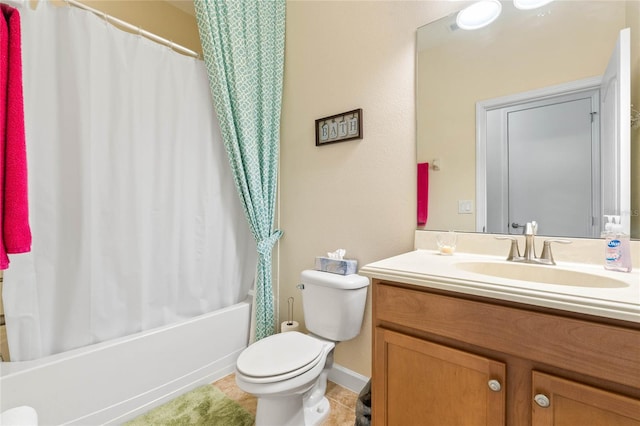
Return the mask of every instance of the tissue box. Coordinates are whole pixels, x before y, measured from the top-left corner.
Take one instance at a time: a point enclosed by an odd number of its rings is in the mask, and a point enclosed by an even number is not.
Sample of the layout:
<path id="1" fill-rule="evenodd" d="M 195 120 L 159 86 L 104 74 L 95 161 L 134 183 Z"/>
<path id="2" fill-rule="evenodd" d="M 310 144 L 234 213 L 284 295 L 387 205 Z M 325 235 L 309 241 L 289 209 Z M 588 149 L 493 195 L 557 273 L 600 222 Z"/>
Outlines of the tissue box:
<path id="1" fill-rule="evenodd" d="M 357 270 L 357 260 L 351 259 L 333 259 L 326 257 L 315 257 L 315 269 L 320 271 L 333 273 L 342 275 L 346 275 L 355 274 Z"/>

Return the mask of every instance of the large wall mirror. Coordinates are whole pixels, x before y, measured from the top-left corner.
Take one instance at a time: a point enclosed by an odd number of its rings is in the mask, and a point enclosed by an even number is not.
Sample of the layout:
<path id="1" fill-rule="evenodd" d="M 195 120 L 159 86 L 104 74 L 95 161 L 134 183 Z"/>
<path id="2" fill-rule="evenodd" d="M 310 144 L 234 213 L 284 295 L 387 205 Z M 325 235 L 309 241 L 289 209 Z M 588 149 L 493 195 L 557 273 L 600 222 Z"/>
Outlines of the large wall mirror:
<path id="1" fill-rule="evenodd" d="M 640 110 L 640 1 L 553 1 L 535 10 L 518 10 L 511 1 L 502 1 L 502 14 L 488 26 L 475 30 L 462 30 L 456 23 L 456 13 L 419 28 L 417 34 L 417 69 L 416 73 L 417 163 L 429 163 L 427 223 L 417 229 L 519 234 L 525 221 L 537 220 L 540 235 L 579 237 L 599 237 L 606 215 L 619 214 L 634 238 L 640 238 L 639 197 L 640 130 L 631 126 L 630 103 Z M 616 49 L 627 49 L 622 65 Z M 473 2 L 460 2 L 461 9 Z M 615 88 L 620 92 L 615 97 L 610 94 Z"/>

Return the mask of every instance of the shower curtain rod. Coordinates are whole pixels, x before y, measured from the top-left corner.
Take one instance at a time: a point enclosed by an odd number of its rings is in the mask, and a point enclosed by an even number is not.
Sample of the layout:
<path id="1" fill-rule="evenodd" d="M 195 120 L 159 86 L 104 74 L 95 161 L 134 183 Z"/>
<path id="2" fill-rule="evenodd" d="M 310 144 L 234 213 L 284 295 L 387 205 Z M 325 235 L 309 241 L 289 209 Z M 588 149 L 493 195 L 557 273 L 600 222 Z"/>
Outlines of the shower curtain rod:
<path id="1" fill-rule="evenodd" d="M 86 5 L 75 0 L 63 0 L 68 4 L 91 12 L 102 18 L 107 22 L 114 23 L 160 44 L 167 46 L 183 54 L 197 58 L 201 56 L 196 52 L 143 29 L 139 27 L 107 14 L 106 13 Z"/>

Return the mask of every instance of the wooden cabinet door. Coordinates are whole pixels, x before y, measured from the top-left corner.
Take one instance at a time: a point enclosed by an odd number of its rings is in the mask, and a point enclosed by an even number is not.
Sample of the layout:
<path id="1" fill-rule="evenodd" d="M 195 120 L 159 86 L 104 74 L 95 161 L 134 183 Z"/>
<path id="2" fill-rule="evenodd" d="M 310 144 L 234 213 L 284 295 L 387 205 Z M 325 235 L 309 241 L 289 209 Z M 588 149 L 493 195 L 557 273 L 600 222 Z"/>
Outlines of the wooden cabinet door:
<path id="1" fill-rule="evenodd" d="M 505 364 L 493 360 L 388 330 L 376 326 L 372 399 L 372 419 L 375 425 L 404 426 L 418 425 L 423 426 L 446 426 L 505 425 Z"/>
<path id="2" fill-rule="evenodd" d="M 532 381 L 533 401 L 532 426 L 573 426 L 578 425 L 601 426 L 640 426 L 640 400 L 634 399 L 554 376 L 534 371 Z M 541 401 L 542 407 L 537 401 Z"/>

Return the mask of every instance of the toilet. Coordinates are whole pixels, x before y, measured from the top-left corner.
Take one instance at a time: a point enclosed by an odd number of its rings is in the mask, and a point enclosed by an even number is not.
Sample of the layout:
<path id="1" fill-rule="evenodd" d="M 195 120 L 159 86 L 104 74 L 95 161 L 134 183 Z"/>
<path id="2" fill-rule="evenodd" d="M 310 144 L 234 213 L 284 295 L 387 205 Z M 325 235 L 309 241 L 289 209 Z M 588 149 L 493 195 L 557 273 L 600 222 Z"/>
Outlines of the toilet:
<path id="1" fill-rule="evenodd" d="M 236 363 L 236 382 L 239 388 L 257 398 L 256 426 L 303 426 L 319 425 L 328 417 L 330 410 L 329 403 L 325 395 L 328 374 L 333 364 L 333 351 L 338 342 L 352 339 L 360 333 L 366 301 L 368 278 L 357 274 L 341 275 L 313 270 L 306 270 L 301 273 L 301 289 L 305 325 L 310 334 L 305 334 L 295 331 L 277 334 L 264 338 L 247 347 L 240 355 Z"/>

